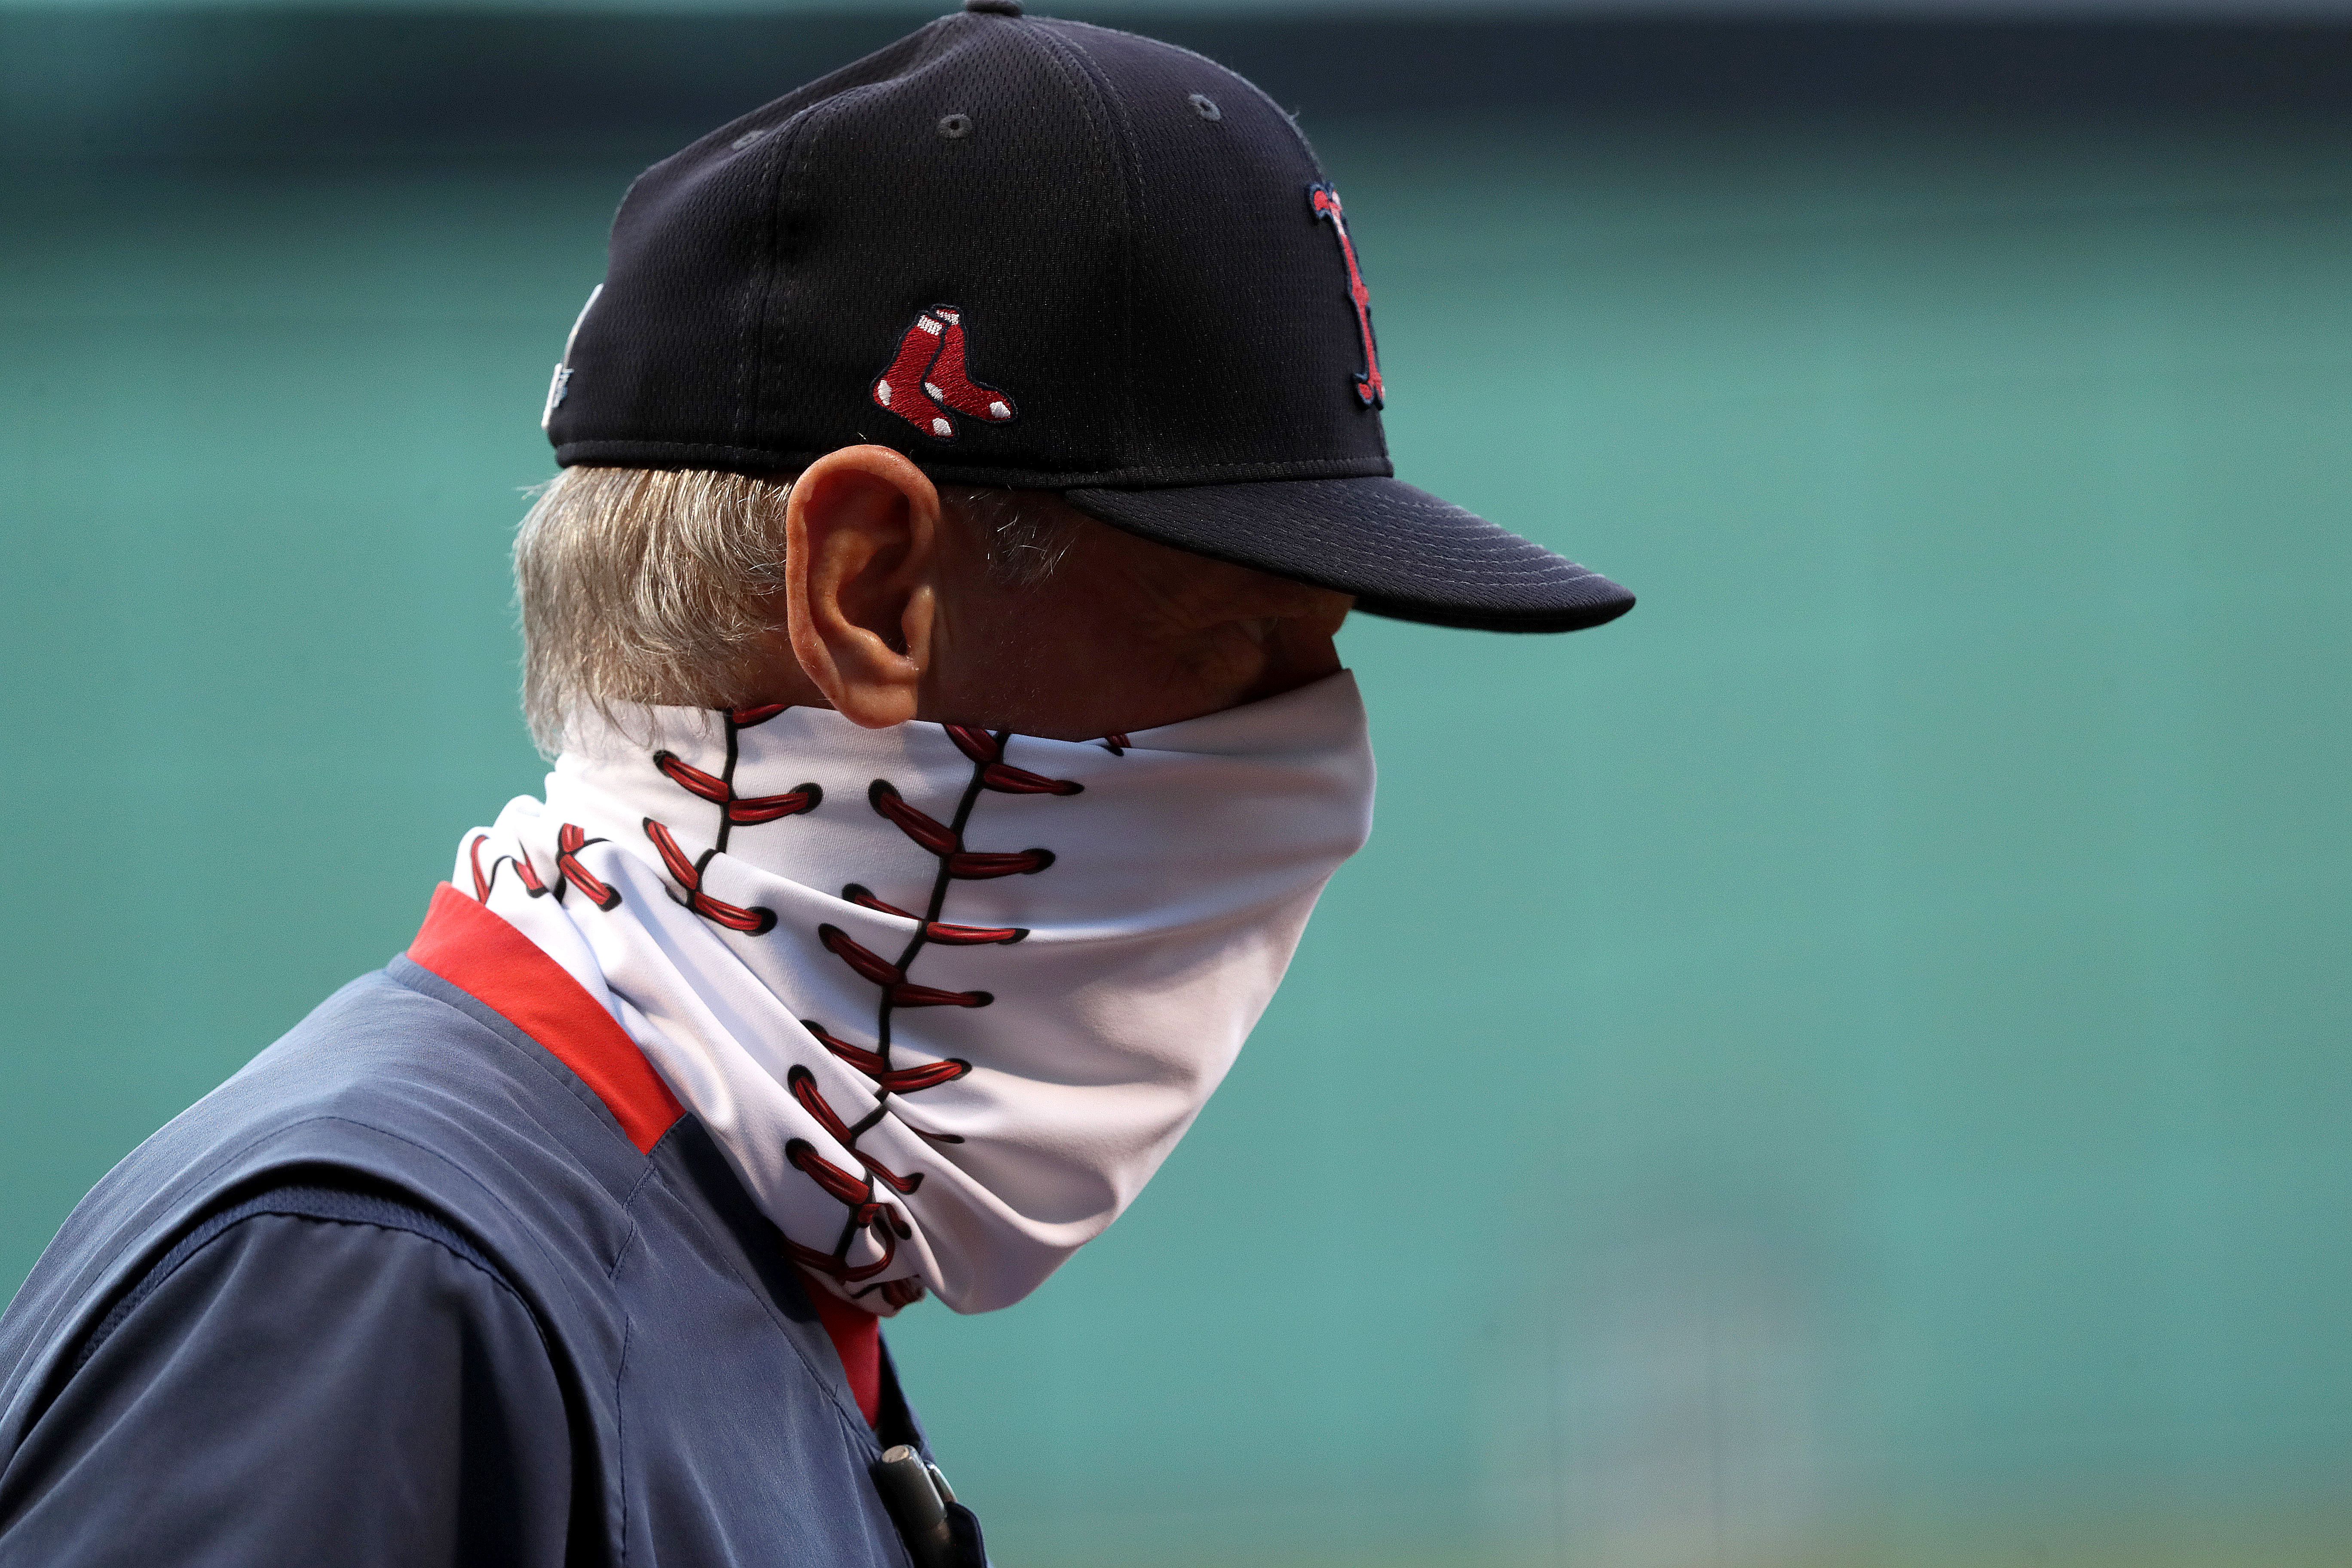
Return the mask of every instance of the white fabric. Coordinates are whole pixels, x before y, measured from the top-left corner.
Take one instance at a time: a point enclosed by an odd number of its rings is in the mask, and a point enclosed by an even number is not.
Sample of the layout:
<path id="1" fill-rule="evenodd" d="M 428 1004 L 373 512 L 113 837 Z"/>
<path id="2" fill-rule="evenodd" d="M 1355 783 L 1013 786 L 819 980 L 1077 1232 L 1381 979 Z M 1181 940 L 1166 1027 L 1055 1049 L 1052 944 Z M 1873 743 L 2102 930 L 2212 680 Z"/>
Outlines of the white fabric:
<path id="1" fill-rule="evenodd" d="M 828 710 L 645 710 L 572 742 L 548 777 L 545 801 L 521 796 L 461 843 L 455 882 L 520 930 L 614 1014 L 677 1095 L 707 1125 L 799 1257 L 846 1297 L 886 1316 L 927 1287 L 959 1311 L 992 1310 L 1022 1299 L 1124 1210 L 1196 1116 L 1273 995 L 1321 888 L 1369 833 L 1374 769 L 1357 689 L 1344 672 L 1278 698 L 1127 737 L 1079 743 L 950 731 L 927 721 L 865 731 Z M 958 927 L 1018 929 L 1018 940 L 982 940 L 854 902 L 853 886 L 883 903 Z M 957 851 L 983 856 L 1050 849 L 1050 866 L 986 878 L 1007 863 L 956 859 Z M 948 1080 L 881 1089 L 877 1073 L 927 1068 Z M 894 989 L 889 969 L 904 961 L 903 984 L 960 997 L 961 1005 Z M 656 835 L 667 832 L 679 858 L 667 865 Z M 950 843 L 903 807 L 951 830 Z"/>

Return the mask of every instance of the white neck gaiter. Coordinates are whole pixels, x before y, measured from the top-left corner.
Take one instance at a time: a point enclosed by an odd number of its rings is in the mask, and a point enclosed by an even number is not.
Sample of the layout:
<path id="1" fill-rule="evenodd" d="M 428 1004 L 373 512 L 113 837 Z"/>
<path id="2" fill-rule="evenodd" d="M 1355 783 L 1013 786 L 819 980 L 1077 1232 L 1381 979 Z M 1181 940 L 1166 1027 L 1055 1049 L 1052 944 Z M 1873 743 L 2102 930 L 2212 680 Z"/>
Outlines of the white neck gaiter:
<path id="1" fill-rule="evenodd" d="M 1356 686 L 1344 672 L 1281 697 L 1134 735 L 1076 743 L 919 722 L 865 731 L 826 709 L 640 710 L 625 727 L 655 738 L 639 746 L 616 729 L 575 734 L 547 780 L 545 802 L 521 796 L 461 843 L 454 881 L 522 931 L 614 1014 L 677 1097 L 712 1132 L 803 1268 L 847 1298 L 886 1316 L 929 1289 L 960 1312 L 1017 1302 L 1116 1217 L 1148 1181 L 1222 1079 L 1279 983 L 1321 887 L 1369 833 L 1374 770 Z"/>

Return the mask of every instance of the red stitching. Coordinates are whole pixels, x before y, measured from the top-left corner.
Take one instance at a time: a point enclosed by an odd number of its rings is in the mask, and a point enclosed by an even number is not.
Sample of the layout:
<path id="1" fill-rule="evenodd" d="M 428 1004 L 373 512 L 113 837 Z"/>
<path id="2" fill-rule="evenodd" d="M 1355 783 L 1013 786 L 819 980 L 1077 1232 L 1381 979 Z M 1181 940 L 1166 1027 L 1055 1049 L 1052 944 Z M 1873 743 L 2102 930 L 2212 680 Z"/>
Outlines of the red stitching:
<path id="1" fill-rule="evenodd" d="M 868 1076 L 878 1080 L 888 1069 L 887 1062 L 879 1053 L 838 1038 L 814 1020 L 802 1019 L 802 1025 L 828 1050 Z"/>
<path id="2" fill-rule="evenodd" d="M 1001 793 L 1068 795 L 1082 793 L 1084 786 L 1076 781 L 1053 779 L 1003 763 L 992 763 L 982 768 L 982 781 L 985 788 Z"/>
<path id="3" fill-rule="evenodd" d="M 734 795 L 730 782 L 692 766 L 668 751 L 656 752 L 654 761 L 657 768 L 683 788 L 705 800 L 722 806 L 726 822 L 736 826 L 754 826 L 812 811 L 822 800 L 822 788 L 808 783 L 789 793 L 761 797 L 743 797 Z"/>
<path id="4" fill-rule="evenodd" d="M 874 1262 L 861 1267 L 849 1267 L 840 1257 L 806 1247 L 785 1236 L 784 1240 L 790 1255 L 803 1266 L 831 1276 L 845 1284 L 857 1284 L 889 1268 L 895 1260 L 896 1238 L 887 1226 L 877 1222 L 871 1227 L 883 1246 L 883 1256 Z"/>
<path id="5" fill-rule="evenodd" d="M 842 895 L 844 900 L 865 908 L 911 921 L 919 919 L 910 912 L 884 901 L 861 884 L 851 883 L 845 886 Z"/>
<path id="6" fill-rule="evenodd" d="M 833 1110 L 816 1088 L 814 1075 L 804 1067 L 795 1065 L 787 1070 L 787 1086 L 794 1097 L 836 1142 L 847 1148 L 854 1136 L 847 1125 Z"/>
<path id="7" fill-rule="evenodd" d="M 916 984 L 906 977 L 912 963 L 927 945 L 971 946 L 1009 944 L 1027 936 L 1026 928 L 963 926 L 938 919 L 953 882 L 1039 872 L 1054 864 L 1054 853 L 1043 847 L 1013 852 L 968 850 L 963 833 L 977 802 L 986 792 L 1066 796 L 1082 792 L 1077 781 L 1053 779 L 1004 763 L 1010 732 L 952 725 L 942 728 L 973 767 L 951 823 L 942 823 L 908 803 L 889 781 L 877 778 L 868 788 L 869 805 L 938 861 L 928 910 L 922 916 L 886 902 L 860 883 L 845 885 L 842 899 L 860 907 L 915 922 L 916 930 L 896 963 L 874 952 L 830 922 L 818 926 L 818 942 L 880 992 L 876 1025 L 877 1046 L 869 1048 L 841 1039 L 813 1019 L 801 1021 L 821 1046 L 876 1083 L 877 1104 L 854 1129 L 827 1104 L 806 1068 L 794 1066 L 786 1077 L 795 1099 L 874 1178 L 903 1193 L 914 1190 L 922 1174 L 900 1177 L 880 1166 L 858 1147 L 857 1139 L 886 1115 L 887 1096 L 915 1093 L 961 1078 L 971 1071 L 971 1063 L 957 1058 L 900 1069 L 890 1067 L 892 1015 L 901 1007 L 990 1005 L 994 996 L 987 991 L 951 991 Z M 892 1246 L 889 1221 L 867 1220 L 865 1204 L 841 1179 L 848 1175 L 837 1166 L 807 1164 L 788 1149 L 788 1157 L 851 1210 L 831 1255 L 792 1243 L 793 1258 L 848 1285 L 873 1277 L 879 1266 L 851 1269 L 845 1261 L 859 1233 L 877 1235 L 887 1255 Z M 920 1298 L 923 1288 L 913 1280 L 894 1280 L 878 1287 L 886 1301 L 899 1307 Z M 961 1143 L 956 1134 L 929 1132 L 908 1122 L 910 1131 L 936 1144 Z"/>
<path id="8" fill-rule="evenodd" d="M 937 1062 L 902 1069 L 890 1069 L 880 1054 L 839 1039 L 814 1020 L 802 1020 L 803 1026 L 830 1051 L 876 1081 L 885 1092 L 906 1094 L 959 1079 L 971 1071 L 971 1063 L 961 1058 L 946 1058 Z"/>
<path id="9" fill-rule="evenodd" d="M 899 1007 L 914 1008 L 938 1006 L 973 1008 L 989 1006 L 993 1001 L 993 994 L 986 991 L 951 991 L 908 984 L 900 984 L 889 987 L 891 1001 Z"/>
<path id="10" fill-rule="evenodd" d="M 499 869 L 503 865 L 512 864 L 530 898 L 545 897 L 549 891 L 526 857 L 502 854 L 495 858 L 486 873 L 481 862 L 480 849 L 488 841 L 487 834 L 475 837 L 469 847 L 469 859 L 478 901 L 487 904 Z"/>
<path id="11" fill-rule="evenodd" d="M 1028 928 L 986 928 L 960 925 L 948 922 L 932 921 L 924 923 L 923 930 L 930 941 L 943 945 L 961 946 L 1009 944 L 1022 941 L 1029 934 Z"/>
<path id="12" fill-rule="evenodd" d="M 725 780 L 686 763 L 674 753 L 666 750 L 656 752 L 653 759 L 656 767 L 678 784 L 709 802 L 724 805 L 731 797 L 731 788 Z"/>
<path id="13" fill-rule="evenodd" d="M 732 827 L 762 825 L 815 810 L 824 798 L 821 787 L 811 781 L 783 794 L 753 797 L 737 795 L 733 780 L 739 759 L 739 731 L 764 722 L 784 710 L 786 703 L 721 710 L 725 731 L 725 754 L 721 773 L 715 774 L 690 764 L 667 749 L 655 752 L 652 760 L 658 772 L 695 797 L 720 807 L 714 847 L 698 859 L 689 859 L 676 844 L 667 828 L 647 817 L 646 826 L 671 875 L 687 891 L 679 902 L 724 928 L 752 935 L 765 934 L 776 922 L 772 910 L 736 906 L 715 900 L 700 889 L 701 874 L 712 856 L 726 850 Z"/>
<path id="14" fill-rule="evenodd" d="M 761 797 L 739 797 L 728 803 L 726 819 L 732 826 L 755 826 L 805 813 L 813 809 L 821 801 L 821 791 L 814 783 L 786 794 Z"/>
<path id="15" fill-rule="evenodd" d="M 828 923 L 820 925 L 817 935 L 822 945 L 844 960 L 863 978 L 875 984 L 888 986 L 901 983 L 904 978 L 903 970 L 883 959 L 850 938 L 837 927 Z"/>
<path id="16" fill-rule="evenodd" d="M 961 1078 L 971 1071 L 971 1064 L 962 1058 L 946 1058 L 937 1062 L 918 1067 L 883 1072 L 877 1080 L 884 1092 L 904 1095 L 916 1092 Z"/>
<path id="17" fill-rule="evenodd" d="M 751 935 L 764 935 L 777 922 L 773 910 L 761 907 L 743 907 L 723 902 L 702 891 L 700 883 L 705 867 L 718 850 L 706 851 L 698 859 L 689 859 L 666 826 L 649 817 L 643 819 L 643 827 L 673 879 L 687 890 L 677 900 L 694 912 L 723 927 Z"/>
<path id="18" fill-rule="evenodd" d="M 606 841 L 588 837 L 583 829 L 569 823 L 562 825 L 559 831 L 556 869 L 562 882 L 577 889 L 601 910 L 609 911 L 622 902 L 619 890 L 588 872 L 578 858 L 579 852 L 590 844 Z"/>
<path id="19" fill-rule="evenodd" d="M 1053 779 L 1003 763 L 1003 738 L 969 726 L 943 725 L 948 736 L 965 756 L 982 766 L 981 778 L 982 787 L 1003 793 L 1071 795 L 1082 793 L 1084 786 L 1076 781 Z M 879 780 L 874 788 L 887 787 Z"/>
<path id="20" fill-rule="evenodd" d="M 985 991 L 954 992 L 908 984 L 903 970 L 864 947 L 835 926 L 824 924 L 818 928 L 819 942 L 828 950 L 843 959 L 863 978 L 887 990 L 896 1005 L 912 1007 L 946 1005 L 966 1007 L 988 1006 L 993 998 Z"/>
<path id="21" fill-rule="evenodd" d="M 904 801 L 898 791 L 886 780 L 876 780 L 869 787 L 869 802 L 877 812 L 894 823 L 913 840 L 934 854 L 946 854 L 960 848 L 960 835 Z"/>
<path id="22" fill-rule="evenodd" d="M 666 826 L 649 817 L 643 819 L 643 828 L 654 843 L 672 877 L 691 889 L 698 886 L 700 870 L 685 853 Z"/>
<path id="23" fill-rule="evenodd" d="M 812 1177 L 830 1194 L 846 1204 L 873 1208 L 871 1183 L 824 1159 L 808 1141 L 795 1137 L 788 1142 L 786 1154 L 788 1162 Z M 853 1223 L 869 1224 L 874 1215 L 869 1212 L 861 1214 Z"/>
<path id="24" fill-rule="evenodd" d="M 888 1170 L 857 1146 L 856 1139 L 864 1129 L 851 1129 L 824 1098 L 811 1072 L 805 1067 L 795 1065 L 787 1071 L 788 1089 L 814 1119 L 870 1173 L 901 1194 L 910 1194 L 919 1188 L 924 1177 L 920 1172 L 905 1177 Z"/>
<path id="25" fill-rule="evenodd" d="M 942 727 L 953 743 L 972 762 L 983 763 L 1002 761 L 1003 752 L 1001 743 L 986 731 L 968 726 L 949 724 Z"/>
<path id="26" fill-rule="evenodd" d="M 919 922 L 930 941 L 946 945 L 978 945 L 1012 943 L 1022 941 L 1029 934 L 1028 928 L 983 928 L 935 921 Z M 914 921 L 919 919 L 912 913 L 885 902 L 862 885 L 854 883 L 844 886 L 843 900 L 868 909 Z"/>
<path id="27" fill-rule="evenodd" d="M 982 879 L 1041 871 L 1054 863 L 1053 852 L 1041 848 L 1017 852 L 974 852 L 963 850 L 961 831 L 940 823 L 908 803 L 888 781 L 877 779 L 868 788 L 869 802 L 877 812 L 891 821 L 919 845 L 942 858 L 949 877 L 961 879 Z M 1003 769 L 1001 763 L 980 762 L 967 795 L 987 787 L 990 772 Z M 1024 774 L 1048 787 L 1037 793 L 1076 794 L 1080 787 L 1068 781 L 1043 780 L 1038 774 Z M 1067 789 L 1054 786 L 1071 783 Z"/>
<path id="28" fill-rule="evenodd" d="M 1346 224 L 1341 200 L 1332 185 L 1318 183 L 1307 186 L 1310 209 L 1318 219 L 1330 221 L 1341 249 L 1349 279 L 1348 292 L 1357 321 L 1366 368 L 1352 378 L 1360 405 L 1375 411 L 1384 406 L 1384 386 L 1379 364 L 1375 338 L 1369 313 L 1370 291 L 1363 279 Z"/>
<path id="29" fill-rule="evenodd" d="M 949 876 L 961 879 L 990 879 L 1013 875 L 1028 875 L 1045 870 L 1054 863 L 1055 857 L 1051 850 L 1040 848 L 1018 852 L 959 852 L 947 856 L 945 861 Z"/>

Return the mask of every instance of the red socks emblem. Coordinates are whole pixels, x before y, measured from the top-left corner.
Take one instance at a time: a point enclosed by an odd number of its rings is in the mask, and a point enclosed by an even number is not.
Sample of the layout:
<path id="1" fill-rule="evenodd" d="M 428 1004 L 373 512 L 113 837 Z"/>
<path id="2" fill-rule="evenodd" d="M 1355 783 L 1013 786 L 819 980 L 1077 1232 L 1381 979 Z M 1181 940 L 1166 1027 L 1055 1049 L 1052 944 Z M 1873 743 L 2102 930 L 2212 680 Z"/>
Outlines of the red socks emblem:
<path id="1" fill-rule="evenodd" d="M 1013 403 L 1004 392 L 971 379 L 965 364 L 965 336 L 959 308 L 939 304 L 921 313 L 902 336 L 890 364 L 872 388 L 875 405 L 905 419 L 936 439 L 953 440 L 958 433 L 954 414 L 1001 425 L 1015 417 Z"/>

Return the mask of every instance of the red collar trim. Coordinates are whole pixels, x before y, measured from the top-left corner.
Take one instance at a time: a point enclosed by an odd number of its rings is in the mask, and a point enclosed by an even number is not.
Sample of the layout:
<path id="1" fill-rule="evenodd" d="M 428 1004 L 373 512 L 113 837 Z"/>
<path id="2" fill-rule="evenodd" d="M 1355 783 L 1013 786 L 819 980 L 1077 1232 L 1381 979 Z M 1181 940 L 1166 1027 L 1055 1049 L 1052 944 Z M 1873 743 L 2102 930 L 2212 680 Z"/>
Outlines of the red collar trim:
<path id="1" fill-rule="evenodd" d="M 881 1394 L 879 1320 L 876 1315 L 832 1294 L 815 1277 L 803 1268 L 803 1289 L 818 1316 L 841 1361 L 854 1399 L 869 1426 L 878 1426 Z"/>
<path id="2" fill-rule="evenodd" d="M 448 883 L 437 885 L 423 925 L 407 952 L 409 959 L 490 1007 L 569 1067 L 609 1109 L 636 1148 L 646 1154 L 684 1114 L 682 1107 L 625 1031 L 569 973 L 507 921 Z M 878 1422 L 880 1394 L 879 1321 L 871 1313 L 835 1298 L 812 1279 L 803 1287 L 842 1362 L 853 1396 L 869 1426 Z"/>
<path id="3" fill-rule="evenodd" d="M 410 960 L 466 992 L 511 1023 L 573 1071 L 610 1110 L 634 1145 L 646 1154 L 684 1114 L 683 1108 L 626 1032 L 568 973 L 509 922 L 446 882 L 436 886 L 425 922 L 406 952 Z"/>

